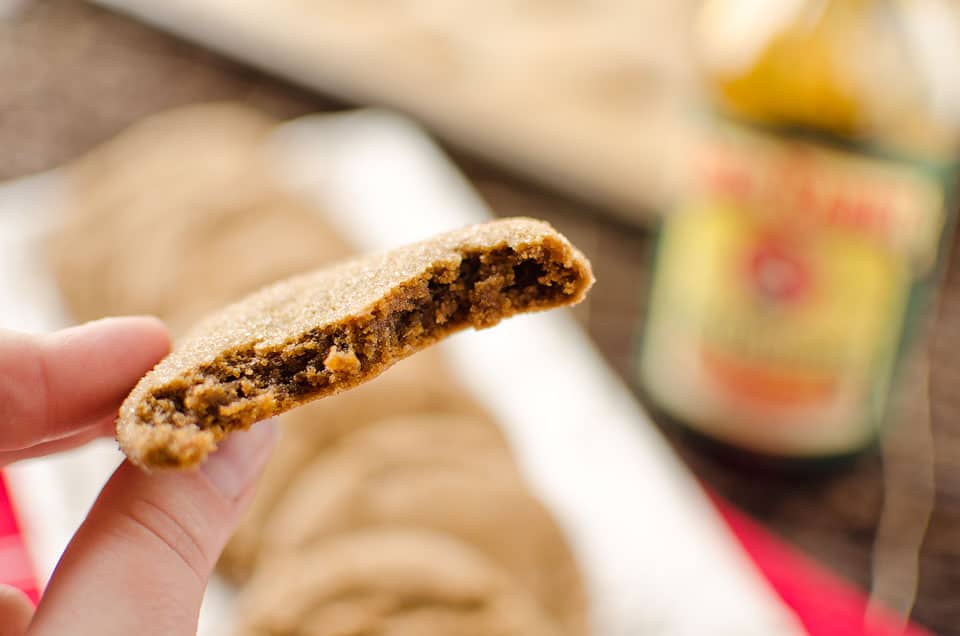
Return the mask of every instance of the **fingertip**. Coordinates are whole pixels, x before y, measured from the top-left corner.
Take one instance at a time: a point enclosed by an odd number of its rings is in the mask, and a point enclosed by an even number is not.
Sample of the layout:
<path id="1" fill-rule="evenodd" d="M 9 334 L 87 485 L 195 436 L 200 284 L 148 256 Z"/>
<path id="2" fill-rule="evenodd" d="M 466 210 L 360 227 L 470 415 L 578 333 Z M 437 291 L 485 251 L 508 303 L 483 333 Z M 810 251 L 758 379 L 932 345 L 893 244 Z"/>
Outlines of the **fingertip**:
<path id="1" fill-rule="evenodd" d="M 7 628 L 12 635 L 25 633 L 34 612 L 34 605 L 23 591 L 10 585 L 0 584 L 0 627 L 0 633 L 7 634 Z"/>
<path id="2" fill-rule="evenodd" d="M 122 321 L 145 331 L 150 331 L 166 340 L 169 340 L 169 332 L 165 323 L 158 317 L 151 315 L 135 315 L 133 316 L 126 316 L 109 318 L 112 320 Z"/>
<path id="3" fill-rule="evenodd" d="M 101 438 L 116 438 L 117 434 L 116 429 L 116 418 L 112 416 L 95 425 L 96 437 Z"/>
<path id="4" fill-rule="evenodd" d="M 229 500 L 236 500 L 251 489 L 269 455 L 278 436 L 275 420 L 273 418 L 255 424 L 248 430 L 233 433 L 201 466 L 201 470 L 221 495 Z"/>
<path id="5" fill-rule="evenodd" d="M 147 352 L 155 352 L 161 357 L 171 349 L 171 337 L 167 326 L 158 317 L 146 315 L 130 316 L 107 317 L 86 323 L 77 328 L 89 333 L 100 334 L 106 334 L 113 341 L 119 344 L 129 343 L 134 344 L 141 350 Z"/>
<path id="6" fill-rule="evenodd" d="M 156 318 L 136 316 L 105 318 L 43 336 L 39 340 L 34 375 L 25 381 L 44 390 L 34 392 L 42 403 L 33 411 L 46 414 L 30 424 L 39 441 L 53 439 L 113 412 L 138 381 L 169 352 L 171 344 L 170 335 L 165 325 Z"/>
<path id="7" fill-rule="evenodd" d="M 153 316 L 125 316 L 123 317 L 106 317 L 78 325 L 43 336 L 39 342 L 47 355 L 58 356 L 68 352 L 88 353 L 119 352 L 125 354 L 133 354 L 138 358 L 152 361 L 151 365 L 168 353 L 171 347 L 171 338 L 168 330 L 163 322 Z"/>

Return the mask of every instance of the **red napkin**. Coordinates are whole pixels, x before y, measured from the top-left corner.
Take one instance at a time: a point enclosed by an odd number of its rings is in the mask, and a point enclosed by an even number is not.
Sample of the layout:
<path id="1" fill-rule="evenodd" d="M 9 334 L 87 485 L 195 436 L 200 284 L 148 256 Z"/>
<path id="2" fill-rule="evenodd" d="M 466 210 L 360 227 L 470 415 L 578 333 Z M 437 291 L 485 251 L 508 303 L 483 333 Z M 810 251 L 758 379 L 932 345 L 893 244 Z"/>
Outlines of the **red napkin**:
<path id="1" fill-rule="evenodd" d="M 12 585 L 24 591 L 35 604 L 39 597 L 35 573 L 13 510 L 3 473 L 0 470 L 0 584 Z"/>
<path id="2" fill-rule="evenodd" d="M 903 629 L 893 612 L 881 610 L 875 612 L 869 628 L 863 622 L 868 599 L 859 589 L 835 575 L 767 531 L 731 505 L 711 494 L 716 506 L 733 532 L 757 566 L 787 606 L 793 610 L 810 636 L 932 636 L 931 632 L 912 623 Z"/>

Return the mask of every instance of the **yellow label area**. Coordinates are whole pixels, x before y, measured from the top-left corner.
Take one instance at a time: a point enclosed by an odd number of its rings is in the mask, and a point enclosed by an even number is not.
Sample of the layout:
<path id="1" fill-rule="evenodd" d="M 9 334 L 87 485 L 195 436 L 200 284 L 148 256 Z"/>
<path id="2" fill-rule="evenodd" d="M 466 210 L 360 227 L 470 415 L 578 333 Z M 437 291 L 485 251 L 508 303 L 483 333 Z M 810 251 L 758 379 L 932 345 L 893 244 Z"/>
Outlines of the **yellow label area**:
<path id="1" fill-rule="evenodd" d="M 769 223 L 787 227 L 792 232 L 817 232 L 823 229 L 867 237 L 909 259 L 919 275 L 927 272 L 935 263 L 938 242 L 945 222 L 943 186 L 921 168 L 905 163 L 876 158 L 802 141 L 787 141 L 775 136 L 755 133 L 734 125 L 716 126 L 708 136 L 704 136 L 689 165 L 691 194 L 736 204 Z"/>
<path id="2" fill-rule="evenodd" d="M 788 235 L 734 206 L 702 200 L 678 211 L 667 220 L 663 229 L 658 283 L 663 291 L 654 301 L 663 304 L 663 316 L 699 343 L 700 361 L 708 375 L 721 386 L 757 400 L 788 405 L 808 401 L 830 401 L 836 391 L 853 382 L 866 386 L 875 374 L 885 374 L 891 365 L 904 313 L 910 279 L 907 267 L 899 256 L 865 237 L 827 230 L 807 236 Z"/>
<path id="3" fill-rule="evenodd" d="M 693 177 L 686 198 L 663 219 L 641 364 L 647 388 L 660 403 L 692 423 L 738 443 L 751 443 L 751 428 L 766 427 L 762 443 L 765 452 L 841 451 L 860 443 L 878 421 L 896 360 L 912 286 L 935 266 L 944 217 L 943 195 L 937 180 L 910 165 L 729 129 L 710 137 L 692 161 Z"/>

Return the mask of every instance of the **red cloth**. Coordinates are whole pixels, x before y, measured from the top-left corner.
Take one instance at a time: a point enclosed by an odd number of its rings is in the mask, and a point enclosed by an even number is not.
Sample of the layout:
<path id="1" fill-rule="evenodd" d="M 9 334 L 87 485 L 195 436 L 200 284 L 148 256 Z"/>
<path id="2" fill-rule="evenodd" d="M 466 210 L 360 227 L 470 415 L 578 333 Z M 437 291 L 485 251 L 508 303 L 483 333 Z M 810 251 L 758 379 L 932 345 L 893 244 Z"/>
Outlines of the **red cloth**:
<path id="1" fill-rule="evenodd" d="M 0 472 L 0 584 L 12 585 L 24 591 L 35 604 L 39 597 L 35 573 L 16 518 L 2 470 Z"/>
<path id="2" fill-rule="evenodd" d="M 931 632 L 914 624 L 908 625 L 905 630 L 901 629 L 896 616 L 890 611 L 876 611 L 870 629 L 863 623 L 868 599 L 859 589 L 835 575 L 770 533 L 731 505 L 713 496 L 714 503 L 737 538 L 763 574 L 788 607 L 794 611 L 810 636 L 932 636 Z"/>

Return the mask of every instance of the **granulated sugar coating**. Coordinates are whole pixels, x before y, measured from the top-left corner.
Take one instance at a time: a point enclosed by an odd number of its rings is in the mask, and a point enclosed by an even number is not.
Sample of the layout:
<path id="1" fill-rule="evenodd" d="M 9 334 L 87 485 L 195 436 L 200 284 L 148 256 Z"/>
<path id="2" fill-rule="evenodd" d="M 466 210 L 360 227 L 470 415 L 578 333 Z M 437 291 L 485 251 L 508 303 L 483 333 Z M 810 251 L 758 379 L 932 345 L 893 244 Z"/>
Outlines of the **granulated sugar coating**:
<path id="1" fill-rule="evenodd" d="M 518 217 L 470 227 L 388 252 L 366 256 L 269 286 L 199 323 L 174 350 L 138 383 L 121 407 L 116 429 L 120 445 L 131 461 L 143 467 L 190 467 L 202 461 L 230 431 L 248 428 L 252 423 L 369 380 L 397 361 L 460 329 L 489 327 L 514 314 L 574 304 L 581 301 L 594 281 L 588 260 L 548 223 Z"/>

